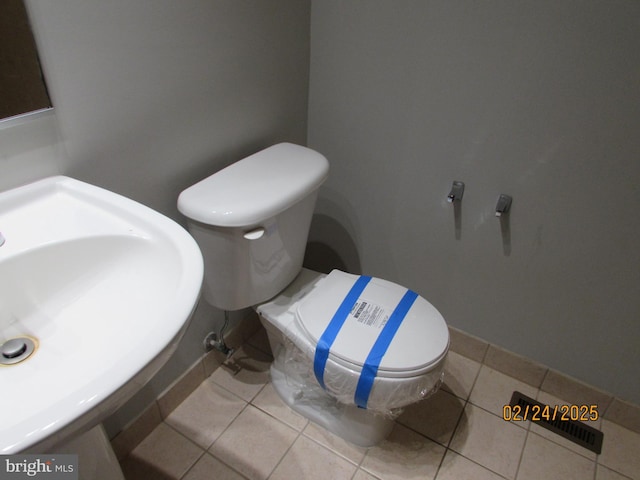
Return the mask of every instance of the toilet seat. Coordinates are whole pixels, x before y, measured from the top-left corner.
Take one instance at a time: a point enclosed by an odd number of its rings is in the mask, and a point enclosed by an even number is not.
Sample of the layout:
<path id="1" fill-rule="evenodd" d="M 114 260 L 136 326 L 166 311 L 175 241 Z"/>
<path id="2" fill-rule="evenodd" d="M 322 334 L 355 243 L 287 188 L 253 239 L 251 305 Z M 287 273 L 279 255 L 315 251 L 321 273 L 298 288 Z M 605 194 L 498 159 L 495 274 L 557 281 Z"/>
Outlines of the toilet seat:
<path id="1" fill-rule="evenodd" d="M 391 378 L 404 378 L 417 376 L 429 371 L 447 354 L 449 337 L 447 326 L 440 313 L 425 299 L 418 296 L 402 319 L 400 325 L 390 341 L 386 352 L 379 362 L 376 377 Z M 394 310 L 408 290 L 390 281 L 372 277 L 360 295 L 341 326 L 329 351 L 329 359 L 355 372 L 360 372 L 365 364 L 368 355 Z M 317 345 L 335 313 L 359 276 L 335 270 L 318 283 L 316 287 L 298 304 L 295 314 L 295 320 L 299 328 L 313 345 Z"/>

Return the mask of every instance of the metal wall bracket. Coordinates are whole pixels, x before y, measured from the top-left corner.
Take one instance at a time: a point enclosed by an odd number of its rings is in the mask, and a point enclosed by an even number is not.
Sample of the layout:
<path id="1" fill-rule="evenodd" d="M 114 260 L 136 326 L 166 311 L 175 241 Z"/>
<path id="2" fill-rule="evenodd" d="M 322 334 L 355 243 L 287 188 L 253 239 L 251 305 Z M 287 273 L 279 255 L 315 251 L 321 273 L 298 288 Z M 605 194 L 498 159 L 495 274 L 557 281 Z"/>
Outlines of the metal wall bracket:
<path id="1" fill-rule="evenodd" d="M 447 202 L 452 203 L 455 201 L 461 201 L 464 193 L 465 184 L 461 181 L 454 181 L 450 192 L 447 197 Z"/>

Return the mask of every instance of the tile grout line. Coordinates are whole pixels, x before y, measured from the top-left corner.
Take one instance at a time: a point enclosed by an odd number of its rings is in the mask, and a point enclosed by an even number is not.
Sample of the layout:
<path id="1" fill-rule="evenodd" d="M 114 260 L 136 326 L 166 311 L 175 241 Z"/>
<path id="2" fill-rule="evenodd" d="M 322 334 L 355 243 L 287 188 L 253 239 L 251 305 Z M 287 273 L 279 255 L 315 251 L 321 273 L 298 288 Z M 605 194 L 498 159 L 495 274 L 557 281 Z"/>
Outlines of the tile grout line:
<path id="1" fill-rule="evenodd" d="M 243 402 L 244 402 L 244 406 L 234 417 L 231 421 L 209 445 L 204 448 L 198 444 L 193 440 L 167 422 L 164 418 L 161 423 L 163 423 L 177 433 L 188 440 L 202 450 L 202 453 L 189 469 L 180 478 L 184 478 L 188 473 L 205 455 L 209 455 L 243 477 L 246 478 L 242 473 L 237 471 L 234 467 L 226 463 L 224 460 L 209 452 L 209 450 L 215 443 L 230 427 L 233 423 L 250 404 L 250 402 L 248 402 L 218 383 L 211 379 L 211 382 L 217 387 L 222 389 Z M 202 383 L 211 377 L 211 375 L 205 378 Z M 218 368 L 222 366 L 221 364 Z"/>
<path id="2" fill-rule="evenodd" d="M 479 408 L 488 413 L 494 414 L 470 402 L 470 400 L 466 400 L 460 416 L 455 426 L 451 437 L 446 447 L 445 453 L 442 458 L 438 467 L 434 480 L 436 480 L 442 466 L 447 453 L 450 451 L 483 468 L 502 478 L 507 478 L 502 475 L 488 467 L 479 463 L 473 459 L 469 458 L 462 453 L 457 451 L 450 446 L 454 438 L 468 404 L 476 408 Z"/>
<path id="3" fill-rule="evenodd" d="M 595 458 L 594 464 L 593 475 L 592 480 L 597 480 L 598 462 L 599 455 L 596 455 L 596 460 Z"/>
<path id="4" fill-rule="evenodd" d="M 204 449 L 190 438 L 185 435 L 181 432 L 176 429 L 171 425 L 163 420 L 164 421 L 160 422 L 185 439 L 190 443 L 198 448 L 201 452 L 197 458 L 186 470 L 179 478 L 181 479 L 185 477 L 193 468 L 207 452 L 206 449 Z"/>
<path id="5" fill-rule="evenodd" d="M 270 478 L 280 465 L 289 452 L 291 450 L 302 434 L 302 431 L 298 431 L 296 437 L 283 454 L 279 460 L 270 472 L 268 476 L 267 475 L 267 480 Z M 283 423 L 284 425 L 284 422 L 280 422 Z"/>
<path id="6" fill-rule="evenodd" d="M 506 477 L 502 474 L 497 472 L 486 466 L 468 457 L 463 454 L 458 452 L 451 448 L 447 447 L 445 454 L 450 451 L 459 456 L 476 465 L 481 468 L 490 472 L 494 475 L 499 477 L 505 480 L 514 480 Z M 433 480 L 438 480 L 437 475 L 439 475 L 440 471 L 443 461 L 440 462 L 436 476 Z M 444 455 L 443 458 L 444 461 Z"/>
<path id="7" fill-rule="evenodd" d="M 520 453 L 517 465 L 515 472 L 514 479 L 516 479 L 517 478 L 521 468 L 522 462 L 524 456 L 524 452 L 526 448 L 529 437 L 530 433 L 531 435 L 530 428 L 530 424 L 531 422 L 529 420 L 529 425 L 527 429 L 525 430 L 526 432 L 523 444 Z"/>
<path id="8" fill-rule="evenodd" d="M 548 393 L 542 389 L 543 385 L 544 385 L 547 378 L 550 372 L 550 370 L 551 369 L 547 368 L 544 375 L 541 383 L 539 387 L 538 386 L 538 391 L 536 396 L 536 400 L 538 400 L 541 393 Z"/>
<path id="9" fill-rule="evenodd" d="M 307 419 L 307 422 L 300 430 L 296 427 L 279 418 L 270 412 L 266 410 L 258 405 L 253 403 L 253 402 L 267 386 L 271 384 L 271 381 L 267 382 L 262 388 L 253 398 L 249 403 L 252 406 L 282 424 L 293 430 L 298 431 L 300 434 L 306 427 L 309 423 L 311 421 Z M 293 411 L 288 405 L 284 404 L 291 410 Z"/>
<path id="10" fill-rule="evenodd" d="M 479 377 L 481 368 L 484 362 L 477 362 L 481 365 L 474 377 L 473 381 L 464 401 L 464 405 L 454 427 L 451 435 L 445 447 L 445 451 L 436 470 L 436 473 L 433 480 L 436 480 L 440 472 L 442 466 L 446 457 L 448 451 L 452 451 L 457 454 L 459 453 L 453 450 L 450 446 L 456 434 L 466 410 L 472 392 L 475 387 L 477 381 Z M 488 348 L 484 350 L 483 361 L 486 356 Z M 452 393 L 457 398 L 461 398 L 454 394 Z"/>
<path id="11" fill-rule="evenodd" d="M 366 448 L 366 451 L 358 463 L 354 462 L 345 456 L 333 450 L 319 441 L 304 433 L 305 428 L 299 433 L 307 439 L 313 442 L 323 448 L 327 450 L 332 454 L 335 455 L 351 464 L 356 466 L 356 470 L 361 468 L 362 463 L 368 452 L 370 447 L 360 447 L 362 448 Z M 310 421 L 307 424 L 307 426 L 312 423 L 325 430 L 324 427 Z M 350 443 L 348 445 L 356 445 Z M 340 437 L 335 436 L 339 439 Z"/>
<path id="12" fill-rule="evenodd" d="M 184 479 L 194 468 L 201 459 L 207 454 L 206 450 L 203 450 L 201 454 L 187 470 L 180 476 L 180 480 Z"/>
<path id="13" fill-rule="evenodd" d="M 204 449 L 204 454 L 209 455 L 235 472 L 244 478 L 248 478 L 247 477 L 225 461 L 209 451 L 209 450 L 222 436 L 231 426 L 234 422 L 245 410 L 248 407 L 249 403 L 243 400 L 246 404 L 244 406 L 233 419 L 220 433 L 206 449 Z M 214 383 L 218 386 L 223 389 L 225 388 L 215 382 Z"/>
<path id="14" fill-rule="evenodd" d="M 441 468 L 447 455 L 447 453 L 451 450 L 447 447 L 445 447 L 445 449 L 444 453 L 441 458 L 435 473 L 433 480 L 437 480 Z M 455 429 L 454 427 L 454 431 L 455 433 Z M 452 436 L 453 438 L 453 433 Z"/>
<path id="15" fill-rule="evenodd" d="M 443 464 L 448 451 L 452 451 L 457 454 L 450 446 L 455 436 L 461 421 L 465 413 L 466 408 L 469 403 L 469 399 L 479 377 L 481 368 L 483 363 L 479 361 L 480 367 L 476 373 L 471 386 L 464 400 L 464 405 L 454 427 L 451 435 L 445 447 L 445 451 L 436 470 L 436 473 L 434 477 L 434 480 L 438 477 L 441 468 Z M 488 347 L 483 356 L 483 361 L 485 357 Z M 452 393 L 456 398 L 461 398 L 454 394 Z M 444 378 L 443 383 L 444 385 Z"/>
<path id="16" fill-rule="evenodd" d="M 467 457 L 461 453 L 449 447 L 456 434 L 468 405 L 470 405 L 494 416 L 500 418 L 500 416 L 486 409 L 471 402 L 471 396 L 475 388 L 480 377 L 480 373 L 483 366 L 487 366 L 487 368 L 492 368 L 484 363 L 489 347 L 486 348 L 485 354 L 476 374 L 463 408 L 462 412 L 454 429 L 446 450 L 438 468 L 435 479 L 436 480 L 446 456 L 447 451 L 451 450 L 458 455 L 485 469 L 502 478 L 508 478 L 503 475 L 486 466 L 479 463 Z M 518 473 L 528 434 L 528 429 L 525 429 L 526 433 L 518 464 L 514 478 L 517 478 L 517 473 Z"/>

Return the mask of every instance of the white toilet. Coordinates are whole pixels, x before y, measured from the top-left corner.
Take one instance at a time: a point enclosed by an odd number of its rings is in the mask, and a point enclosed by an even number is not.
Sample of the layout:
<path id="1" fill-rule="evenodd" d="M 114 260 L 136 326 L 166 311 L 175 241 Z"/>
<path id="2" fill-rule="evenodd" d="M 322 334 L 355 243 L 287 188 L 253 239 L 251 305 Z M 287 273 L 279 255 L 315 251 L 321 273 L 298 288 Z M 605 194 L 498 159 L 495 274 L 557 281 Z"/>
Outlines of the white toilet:
<path id="1" fill-rule="evenodd" d="M 449 345 L 449 333 L 444 319 L 432 305 L 414 292 L 388 281 L 335 270 L 325 275 L 301 267 L 318 189 L 327 177 L 329 166 L 325 156 L 305 147 L 282 142 L 233 164 L 183 191 L 178 198 L 178 208 L 188 219 L 188 228 L 200 246 L 205 261 L 204 300 L 223 310 L 235 310 L 252 306 L 256 309 L 268 334 L 274 357 L 271 369 L 272 384 L 285 403 L 301 414 L 347 440 L 361 446 L 373 446 L 388 435 L 401 408 L 425 398 L 437 390 L 442 382 L 444 361 Z"/>

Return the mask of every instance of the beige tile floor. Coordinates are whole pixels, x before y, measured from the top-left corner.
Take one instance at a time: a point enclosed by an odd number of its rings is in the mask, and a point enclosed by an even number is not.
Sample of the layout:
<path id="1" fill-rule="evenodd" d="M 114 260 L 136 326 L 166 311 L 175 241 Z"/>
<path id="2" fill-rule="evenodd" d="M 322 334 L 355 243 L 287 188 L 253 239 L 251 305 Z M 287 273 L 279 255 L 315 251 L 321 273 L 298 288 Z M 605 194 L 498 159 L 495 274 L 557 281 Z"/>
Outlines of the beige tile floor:
<path id="1" fill-rule="evenodd" d="M 269 382 L 268 368 L 270 360 L 264 334 L 260 333 L 234 355 L 232 368 L 220 367 L 208 378 L 121 462 L 127 480 L 168 479 L 196 480 L 207 479 L 351 479 L 355 480 L 428 479 L 446 480 L 551 479 L 607 480 L 640 479 L 640 435 L 606 420 L 599 420 L 592 425 L 604 432 L 603 451 L 597 455 L 535 425 L 503 421 L 502 410 L 514 389 L 548 404 L 566 403 L 520 381 L 452 351 L 447 358 L 445 385 L 433 397 L 410 407 L 399 417 L 389 438 L 380 445 L 366 449 L 346 443 L 292 411 L 280 401 Z"/>

